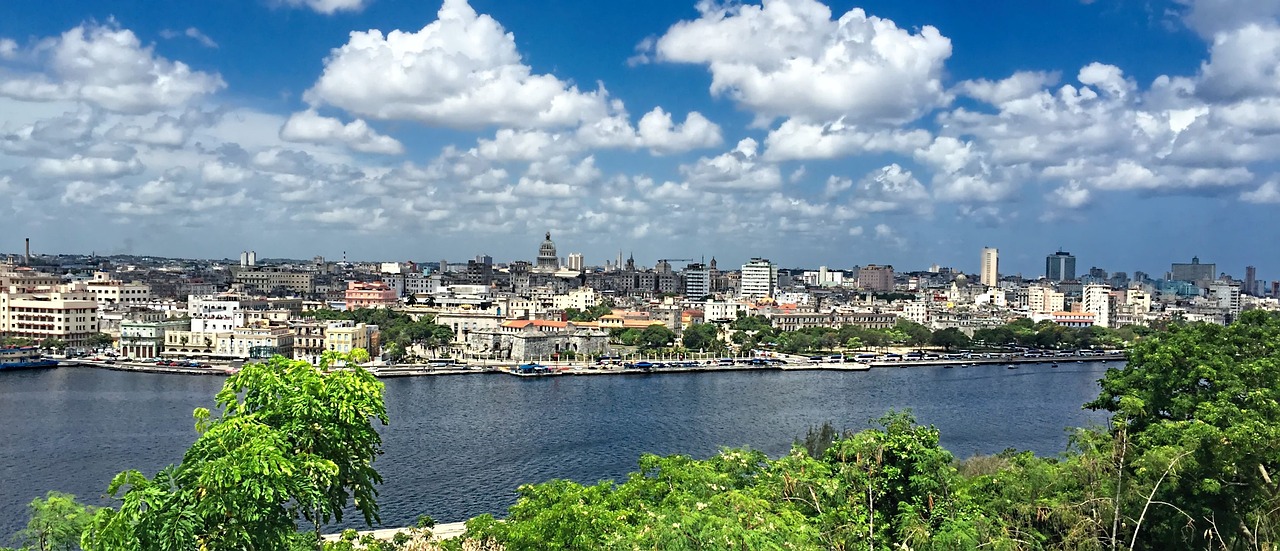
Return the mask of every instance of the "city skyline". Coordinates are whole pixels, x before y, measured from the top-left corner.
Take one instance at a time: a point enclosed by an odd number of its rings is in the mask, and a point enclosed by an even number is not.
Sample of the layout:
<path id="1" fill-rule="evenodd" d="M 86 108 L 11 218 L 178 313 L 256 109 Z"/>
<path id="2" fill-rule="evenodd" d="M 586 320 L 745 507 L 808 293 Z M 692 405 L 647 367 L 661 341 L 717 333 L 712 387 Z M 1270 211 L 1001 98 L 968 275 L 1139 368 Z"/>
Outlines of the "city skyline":
<path id="1" fill-rule="evenodd" d="M 1237 236 L 1274 234 L 1280 186 L 1270 154 L 1280 143 L 1279 55 L 1258 46 L 1280 38 L 1280 5 L 1265 1 L 1167 0 L 1136 7 L 1119 2 L 997 3 L 998 18 L 941 0 L 914 3 L 784 0 L 728 6 L 684 0 L 632 5 L 582 2 L 393 2 L 389 0 L 240 0 L 192 6 L 113 4 L 77 0 L 59 6 L 25 3 L 6 6 L 0 33 L 0 235 L 36 237 L 37 250 L 231 258 L 247 247 L 272 257 L 339 257 L 344 250 L 373 258 L 530 258 L 530 244 L 550 230 L 564 252 L 582 253 L 587 264 L 602 264 L 620 248 L 643 259 L 715 255 L 731 267 L 761 255 L 782 266 L 880 264 L 920 267 L 935 263 L 976 274 L 981 246 L 1000 247 L 1001 274 L 1041 275 L 1045 256 L 1061 247 L 1087 266 L 1162 274 L 1169 263 L 1203 257 L 1236 277 L 1256 265 L 1260 279 L 1276 279 L 1280 260 Z"/>

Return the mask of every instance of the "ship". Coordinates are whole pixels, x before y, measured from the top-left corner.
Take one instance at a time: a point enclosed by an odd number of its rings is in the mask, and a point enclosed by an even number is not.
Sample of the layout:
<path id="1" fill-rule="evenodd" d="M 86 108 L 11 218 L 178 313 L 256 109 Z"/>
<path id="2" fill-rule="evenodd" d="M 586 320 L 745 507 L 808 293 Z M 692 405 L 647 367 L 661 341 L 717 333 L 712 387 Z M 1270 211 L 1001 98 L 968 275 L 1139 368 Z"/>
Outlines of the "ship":
<path id="1" fill-rule="evenodd" d="M 32 346 L 26 347 L 6 347 L 0 348 L 0 371 L 28 369 L 50 368 L 57 367 L 57 360 L 42 358 L 39 348 Z"/>

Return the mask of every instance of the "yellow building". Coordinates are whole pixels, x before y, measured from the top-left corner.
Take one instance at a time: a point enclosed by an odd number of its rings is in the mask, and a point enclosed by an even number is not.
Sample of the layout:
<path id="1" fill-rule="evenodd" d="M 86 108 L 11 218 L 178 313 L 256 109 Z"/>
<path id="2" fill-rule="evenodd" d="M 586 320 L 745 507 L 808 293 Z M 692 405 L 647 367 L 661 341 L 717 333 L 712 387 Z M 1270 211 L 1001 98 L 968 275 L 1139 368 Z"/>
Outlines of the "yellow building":
<path id="1" fill-rule="evenodd" d="M 97 304 L 92 294 L 85 290 L 82 283 L 49 287 L 21 287 L 14 285 L 0 290 L 0 334 L 11 337 L 26 338 L 38 342 L 48 339 L 60 339 L 73 348 L 87 347 L 89 338 L 99 332 L 99 321 Z"/>

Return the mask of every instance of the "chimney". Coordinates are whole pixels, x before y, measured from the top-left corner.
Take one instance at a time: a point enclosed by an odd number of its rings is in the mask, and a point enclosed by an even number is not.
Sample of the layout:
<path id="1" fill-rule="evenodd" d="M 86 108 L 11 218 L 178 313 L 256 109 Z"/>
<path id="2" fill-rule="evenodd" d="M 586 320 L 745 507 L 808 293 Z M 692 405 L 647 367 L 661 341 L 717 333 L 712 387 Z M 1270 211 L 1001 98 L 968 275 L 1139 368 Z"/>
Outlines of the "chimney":
<path id="1" fill-rule="evenodd" d="M 24 265 L 30 265 L 30 260 L 31 256 L 30 249 L 30 237 L 25 238 L 25 246 Z"/>

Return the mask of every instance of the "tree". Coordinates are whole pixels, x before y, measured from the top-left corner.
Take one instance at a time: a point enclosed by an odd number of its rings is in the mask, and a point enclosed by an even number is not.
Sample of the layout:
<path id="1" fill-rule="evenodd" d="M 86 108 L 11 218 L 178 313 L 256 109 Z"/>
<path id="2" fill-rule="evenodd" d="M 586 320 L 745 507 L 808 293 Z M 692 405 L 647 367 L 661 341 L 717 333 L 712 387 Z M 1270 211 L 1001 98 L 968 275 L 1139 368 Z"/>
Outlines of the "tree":
<path id="1" fill-rule="evenodd" d="M 114 338 L 107 334 L 99 332 L 92 335 L 87 339 L 87 345 L 92 349 L 108 348 L 114 344 Z"/>
<path id="2" fill-rule="evenodd" d="M 138 549 L 143 550 L 191 549 L 216 550 L 247 549 L 284 549 L 298 534 L 297 518 L 305 519 L 315 529 L 331 521 L 341 521 L 345 507 L 353 506 L 369 525 L 379 520 L 375 485 L 382 481 L 371 462 L 381 453 L 381 438 L 372 423 L 387 424 L 382 384 L 362 368 L 325 371 L 336 353 L 325 353 L 319 367 L 277 356 L 262 364 L 250 364 L 228 380 L 215 399 L 220 416 L 200 407 L 195 412 L 197 439 L 178 464 L 167 467 L 150 480 L 138 471 L 125 471 L 114 478 L 107 491 L 120 502 L 117 508 L 99 509 L 81 541 L 86 550 Z M 342 358 L 353 364 L 358 358 Z"/>
<path id="3" fill-rule="evenodd" d="M 718 352 L 724 349 L 724 343 L 720 341 L 718 327 L 713 324 L 695 324 L 684 330 L 682 337 L 682 344 L 686 349 L 693 350 L 702 350 Z"/>
<path id="4" fill-rule="evenodd" d="M 40 344 L 42 348 L 58 351 L 63 351 L 69 346 L 64 340 L 54 337 L 43 339 Z"/>
<path id="5" fill-rule="evenodd" d="M 1152 507 L 1147 513 L 1142 541 L 1150 548 L 1251 548 L 1280 539 L 1279 493 L 1273 476 L 1280 471 L 1280 371 L 1280 315 L 1248 310 L 1232 325 L 1224 327 L 1204 323 L 1171 325 L 1167 331 L 1133 344 L 1126 367 L 1106 372 L 1099 397 L 1085 406 L 1113 412 L 1113 433 L 1132 442 L 1132 459 L 1126 464 L 1125 476 L 1141 480 L 1161 477 L 1163 483 L 1149 500 L 1172 505 Z"/>
<path id="6" fill-rule="evenodd" d="M 44 498 L 36 498 L 28 506 L 30 517 L 26 527 L 17 533 L 21 551 L 70 551 L 79 549 L 81 535 L 93 517 L 95 508 L 77 502 L 75 496 L 50 490 Z"/>
<path id="7" fill-rule="evenodd" d="M 899 319 L 895 324 L 893 329 L 898 332 L 907 336 L 903 342 L 913 346 L 920 346 L 928 343 L 932 333 L 928 328 L 921 324 L 905 319 Z"/>
<path id="8" fill-rule="evenodd" d="M 948 350 L 955 348 L 964 348 L 970 346 L 970 338 L 957 328 L 947 328 L 936 332 L 930 337 L 930 344 L 937 346 L 941 346 Z"/>
<path id="9" fill-rule="evenodd" d="M 669 346 L 675 338 L 675 334 L 669 329 L 663 325 L 659 324 L 651 324 L 639 333 L 639 344 L 642 348 L 649 349 L 663 348 Z"/>

